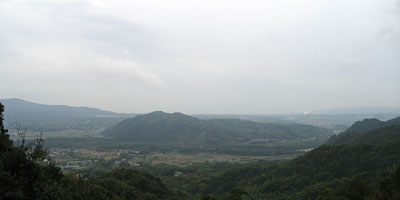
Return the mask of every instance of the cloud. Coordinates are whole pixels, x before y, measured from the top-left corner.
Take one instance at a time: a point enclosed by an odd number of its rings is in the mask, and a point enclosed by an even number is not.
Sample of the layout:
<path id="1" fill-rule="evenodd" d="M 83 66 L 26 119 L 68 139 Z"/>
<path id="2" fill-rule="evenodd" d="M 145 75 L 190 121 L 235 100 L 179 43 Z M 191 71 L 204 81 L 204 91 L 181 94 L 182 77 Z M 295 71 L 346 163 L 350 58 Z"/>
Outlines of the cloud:
<path id="1" fill-rule="evenodd" d="M 90 74 L 95 76 L 97 81 L 105 81 L 108 83 L 118 83 L 130 87 L 137 87 L 144 84 L 156 87 L 163 88 L 169 86 L 168 82 L 163 79 L 157 74 L 146 69 L 146 68 L 139 64 L 129 60 L 122 60 L 113 58 L 106 56 L 90 56 L 85 58 L 81 57 L 79 62 L 75 66 L 76 69 L 81 72 Z"/>
<path id="2" fill-rule="evenodd" d="M 95 4 L 89 1 L 76 1 L 5 1 L 0 4 L 0 22 L 5 29 L 0 34 L 0 40 L 4 45 L 0 46 L 2 68 L 18 73 L 45 74 L 52 76 L 60 76 L 79 72 L 81 77 L 90 75 L 96 77 L 96 81 L 108 80 L 109 84 L 118 83 L 128 87 L 144 85 L 156 87 L 164 87 L 168 85 L 166 81 L 150 69 L 149 64 L 139 64 L 133 60 L 138 59 L 145 60 L 153 57 L 156 48 L 152 48 L 151 34 L 147 32 L 145 28 L 98 8 Z"/>
<path id="3" fill-rule="evenodd" d="M 207 0 L 203 1 L 161 0 L 116 1 L 100 0 L 64 0 L 50 1 L 2 0 L 0 4 L 0 67 L 3 77 L 0 81 L 0 93 L 10 93 L 10 87 L 23 98 L 36 95 L 37 99 L 46 99 L 55 93 L 54 102 L 58 99 L 74 102 L 86 101 L 87 105 L 123 110 L 127 106 L 134 112 L 145 112 L 154 109 L 173 109 L 184 112 L 194 112 L 257 113 L 314 110 L 334 106 L 338 102 L 344 106 L 361 105 L 400 106 L 399 81 L 396 75 L 400 73 L 398 53 L 400 49 L 399 0 L 382 1 L 378 0 L 330 0 L 326 1 L 310 0 L 251 1 L 233 0 Z M 116 104 L 115 96 L 122 100 Z"/>

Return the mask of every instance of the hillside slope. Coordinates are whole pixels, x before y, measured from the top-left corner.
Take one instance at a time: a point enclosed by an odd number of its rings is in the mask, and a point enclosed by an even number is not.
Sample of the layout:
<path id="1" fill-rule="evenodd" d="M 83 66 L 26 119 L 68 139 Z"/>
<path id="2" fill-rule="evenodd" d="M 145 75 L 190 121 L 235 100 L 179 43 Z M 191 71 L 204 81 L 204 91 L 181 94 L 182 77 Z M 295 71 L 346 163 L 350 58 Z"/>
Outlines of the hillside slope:
<path id="1" fill-rule="evenodd" d="M 116 123 L 134 115 L 121 114 L 88 107 L 77 107 L 62 105 L 47 105 L 30 102 L 20 99 L 12 98 L 14 99 L 0 99 L 0 102 L 6 107 L 4 115 L 5 115 L 5 126 L 10 129 L 16 128 L 16 123 L 27 129 L 29 131 L 48 131 L 73 130 L 85 130 L 103 128 L 113 125 Z"/>
<path id="2" fill-rule="evenodd" d="M 148 143 L 174 143 L 197 144 L 206 144 L 210 145 L 225 144 L 239 144 L 257 142 L 267 142 L 275 139 L 279 140 L 292 139 L 309 139 L 321 136 L 326 136 L 327 130 L 323 128 L 316 127 L 308 125 L 292 124 L 287 125 L 275 124 L 267 124 L 241 120 L 235 119 L 217 119 L 203 120 L 180 113 L 174 113 L 170 114 L 158 111 L 144 115 L 140 115 L 123 121 L 112 127 L 105 130 L 102 134 L 117 139 Z"/>
<path id="3" fill-rule="evenodd" d="M 149 174 L 130 169 L 118 169 L 89 180 L 84 179 L 82 174 L 77 174 L 63 173 L 60 168 L 55 166 L 54 162 L 46 162 L 51 158 L 47 155 L 47 151 L 43 146 L 43 140 L 38 138 L 37 141 L 30 143 L 15 144 L 10 140 L 6 130 L 3 125 L 3 115 L 4 107 L 0 102 L 0 199 L 53 199 L 68 200 L 72 199 L 79 200 L 83 200 L 122 199 L 163 200 L 169 199 L 174 200 L 184 199 L 182 195 L 170 189 L 159 179 Z"/>
<path id="4" fill-rule="evenodd" d="M 382 128 L 400 125 L 400 117 L 399 117 L 386 121 L 381 121 L 377 119 L 363 119 L 365 120 L 355 122 L 351 127 L 344 132 L 337 135 L 333 136 L 329 139 L 327 143 L 330 144 L 356 143 L 361 143 L 369 141 L 372 142 L 376 142 L 382 140 L 387 140 L 389 136 L 383 137 L 380 135 L 375 133 L 374 129 L 375 130 Z"/>
<path id="5" fill-rule="evenodd" d="M 331 144 L 323 145 L 299 157 L 287 162 L 265 164 L 265 163 L 247 165 L 229 170 L 221 171 L 210 176 L 200 170 L 187 175 L 188 179 L 172 179 L 171 182 L 181 185 L 182 189 L 194 193 L 212 194 L 217 196 L 226 193 L 235 188 L 244 188 L 252 193 L 254 199 L 318 199 L 368 199 L 397 199 L 400 195 L 400 141 L 400 123 L 385 127 L 377 128 L 359 134 L 357 138 L 351 137 L 346 142 L 333 140 Z M 345 132 L 343 138 L 354 132 Z M 197 181 L 191 181 L 195 175 Z"/>

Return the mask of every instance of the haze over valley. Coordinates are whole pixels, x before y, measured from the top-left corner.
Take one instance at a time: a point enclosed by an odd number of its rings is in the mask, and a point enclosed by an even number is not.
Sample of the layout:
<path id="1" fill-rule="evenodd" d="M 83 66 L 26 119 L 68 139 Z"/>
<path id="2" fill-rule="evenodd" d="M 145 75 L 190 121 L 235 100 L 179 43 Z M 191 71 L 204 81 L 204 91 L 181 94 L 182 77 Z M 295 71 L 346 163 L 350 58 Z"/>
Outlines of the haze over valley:
<path id="1" fill-rule="evenodd" d="M 41 199 L 80 200 L 382 200 L 400 200 L 400 0 L 249 0 L 206 0 L 200 1 L 182 0 L 113 0 L 1 0 L 0 8 L 0 200 L 32 200 Z"/>

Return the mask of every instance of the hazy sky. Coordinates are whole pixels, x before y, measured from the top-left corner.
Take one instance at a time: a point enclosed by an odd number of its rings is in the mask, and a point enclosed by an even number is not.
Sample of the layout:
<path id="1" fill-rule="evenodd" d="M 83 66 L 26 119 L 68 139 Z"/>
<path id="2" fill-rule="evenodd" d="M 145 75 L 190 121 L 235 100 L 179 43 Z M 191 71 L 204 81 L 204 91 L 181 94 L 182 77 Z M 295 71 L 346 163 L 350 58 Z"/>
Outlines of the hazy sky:
<path id="1" fill-rule="evenodd" d="M 179 111 L 192 114 L 211 113 L 252 114 L 291 113 L 339 107 L 358 107 L 371 106 L 400 107 L 400 1 L 396 0 L 205 0 L 198 1 L 186 0 L 63 0 L 0 0 L 0 98 L 15 97 L 46 104 L 62 104 L 94 107 L 121 112 Z"/>

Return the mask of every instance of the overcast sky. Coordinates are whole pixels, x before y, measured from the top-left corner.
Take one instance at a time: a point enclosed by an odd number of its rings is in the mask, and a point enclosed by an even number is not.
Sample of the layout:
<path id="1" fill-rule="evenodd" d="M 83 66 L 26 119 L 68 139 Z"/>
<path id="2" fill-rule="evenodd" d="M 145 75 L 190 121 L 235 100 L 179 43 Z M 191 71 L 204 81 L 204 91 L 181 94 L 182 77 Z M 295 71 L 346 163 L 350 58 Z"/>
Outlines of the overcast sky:
<path id="1" fill-rule="evenodd" d="M 40 103 L 95 107 L 120 112 L 137 112 L 142 113 L 158 110 L 170 112 L 177 111 L 192 114 L 212 113 L 251 114 L 296 113 L 313 110 L 344 107 L 400 107 L 400 1 L 396 0 L 200 0 L 112 0 L 0 0 L 0 98 L 20 98 Z"/>

